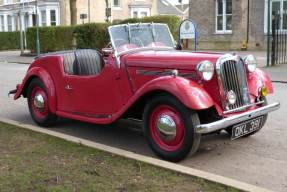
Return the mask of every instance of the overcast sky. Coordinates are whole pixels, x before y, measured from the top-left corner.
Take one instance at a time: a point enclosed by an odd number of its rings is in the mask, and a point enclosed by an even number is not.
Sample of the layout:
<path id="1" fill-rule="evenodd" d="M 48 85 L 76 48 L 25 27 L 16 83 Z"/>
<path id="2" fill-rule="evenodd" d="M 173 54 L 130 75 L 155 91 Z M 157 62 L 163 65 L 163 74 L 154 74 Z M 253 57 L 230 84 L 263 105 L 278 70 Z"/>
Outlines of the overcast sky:
<path id="1" fill-rule="evenodd" d="M 170 3 L 175 4 L 180 4 L 178 2 L 180 1 L 177 0 L 168 0 Z M 183 0 L 183 3 L 186 4 L 187 4 L 189 0 Z"/>

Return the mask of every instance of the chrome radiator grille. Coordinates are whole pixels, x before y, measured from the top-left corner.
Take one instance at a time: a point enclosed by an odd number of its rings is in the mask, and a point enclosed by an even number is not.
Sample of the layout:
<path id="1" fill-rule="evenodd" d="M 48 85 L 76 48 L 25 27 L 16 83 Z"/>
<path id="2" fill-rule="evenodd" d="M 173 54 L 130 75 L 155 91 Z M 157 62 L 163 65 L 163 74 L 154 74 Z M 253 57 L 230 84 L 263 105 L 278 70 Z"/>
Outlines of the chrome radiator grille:
<path id="1" fill-rule="evenodd" d="M 222 63 L 219 61 L 217 65 L 217 71 L 219 79 L 219 84 L 222 100 L 223 109 L 226 111 L 233 111 L 236 109 L 247 105 L 250 104 L 250 100 L 248 87 L 247 83 L 246 72 L 245 67 L 243 62 L 239 57 L 233 56 L 229 59 L 223 59 Z M 229 91 L 233 91 L 236 94 L 237 98 L 235 104 L 232 105 L 228 103 L 227 99 L 227 95 Z"/>

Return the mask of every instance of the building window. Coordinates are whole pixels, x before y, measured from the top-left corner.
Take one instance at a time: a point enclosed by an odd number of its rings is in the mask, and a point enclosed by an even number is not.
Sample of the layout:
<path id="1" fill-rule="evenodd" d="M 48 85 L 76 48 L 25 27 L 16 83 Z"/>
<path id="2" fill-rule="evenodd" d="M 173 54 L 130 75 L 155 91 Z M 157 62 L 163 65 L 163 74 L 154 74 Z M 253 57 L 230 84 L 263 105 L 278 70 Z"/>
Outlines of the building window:
<path id="1" fill-rule="evenodd" d="M 120 4 L 120 0 L 113 0 L 113 7 L 120 7 L 121 5 Z"/>
<path id="2" fill-rule="evenodd" d="M 134 18 L 140 18 L 150 16 L 150 9 L 148 8 L 132 8 L 131 11 L 131 17 Z"/>
<path id="3" fill-rule="evenodd" d="M 11 32 L 12 30 L 12 16 L 8 15 L 7 17 L 7 21 L 8 31 Z"/>
<path id="4" fill-rule="evenodd" d="M 42 10 L 41 13 L 41 22 L 42 26 L 47 26 L 47 19 L 46 14 L 46 10 Z"/>
<path id="5" fill-rule="evenodd" d="M 5 31 L 4 22 L 4 16 L 2 15 L 0 15 L 0 31 Z"/>
<path id="6" fill-rule="evenodd" d="M 4 5 L 11 4 L 13 3 L 13 0 L 4 0 Z"/>
<path id="7" fill-rule="evenodd" d="M 56 22 L 57 24 L 56 19 L 56 11 L 54 10 L 50 10 L 50 22 L 51 26 L 56 26 Z"/>
<path id="8" fill-rule="evenodd" d="M 132 18 L 133 17 L 134 18 L 138 18 L 138 13 L 139 12 L 135 11 L 134 10 Z"/>
<path id="9" fill-rule="evenodd" d="M 217 0 L 216 3 L 216 32 L 219 33 L 231 33 L 232 31 L 232 0 Z"/>

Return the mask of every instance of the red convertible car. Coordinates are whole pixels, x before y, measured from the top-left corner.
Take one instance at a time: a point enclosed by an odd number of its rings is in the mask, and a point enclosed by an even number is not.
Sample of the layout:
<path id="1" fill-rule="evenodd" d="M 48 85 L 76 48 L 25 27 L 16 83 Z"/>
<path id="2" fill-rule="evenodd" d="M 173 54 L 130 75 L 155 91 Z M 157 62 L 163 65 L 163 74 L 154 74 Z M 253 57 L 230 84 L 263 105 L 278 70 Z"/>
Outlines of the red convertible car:
<path id="1" fill-rule="evenodd" d="M 14 99 L 18 99 L 21 95 L 28 100 L 28 104 L 31 115 L 35 122 L 41 126 L 50 126 L 56 123 L 57 117 L 63 117 L 98 124 L 109 124 L 121 118 L 142 119 L 144 133 L 151 148 L 161 158 L 171 161 L 180 161 L 188 155 L 196 152 L 199 146 L 202 135 L 225 130 L 230 134 L 232 139 L 249 136 L 259 131 L 265 124 L 268 113 L 279 108 L 280 103 L 267 104 L 266 95 L 274 92 L 269 76 L 264 72 L 256 67 L 256 59 L 251 55 L 243 58 L 235 54 L 228 54 L 196 52 L 177 50 L 172 36 L 167 25 L 152 23 L 116 25 L 109 27 L 110 44 L 101 50 L 76 50 L 46 54 L 39 57 L 31 64 L 22 83 L 18 85 L 16 90 L 9 92 L 15 94 Z"/>

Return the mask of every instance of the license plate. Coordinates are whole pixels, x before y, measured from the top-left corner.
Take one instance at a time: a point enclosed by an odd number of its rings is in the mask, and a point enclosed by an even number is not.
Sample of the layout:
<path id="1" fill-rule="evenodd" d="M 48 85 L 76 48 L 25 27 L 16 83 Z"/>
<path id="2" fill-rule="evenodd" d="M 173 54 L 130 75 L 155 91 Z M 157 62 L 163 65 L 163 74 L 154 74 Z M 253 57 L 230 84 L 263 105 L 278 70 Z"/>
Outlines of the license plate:
<path id="1" fill-rule="evenodd" d="M 232 128 L 232 133 L 231 140 L 232 140 L 236 139 L 253 132 L 261 128 L 262 124 L 261 126 L 263 120 L 263 116 L 256 118 L 242 123 L 234 126 Z"/>

